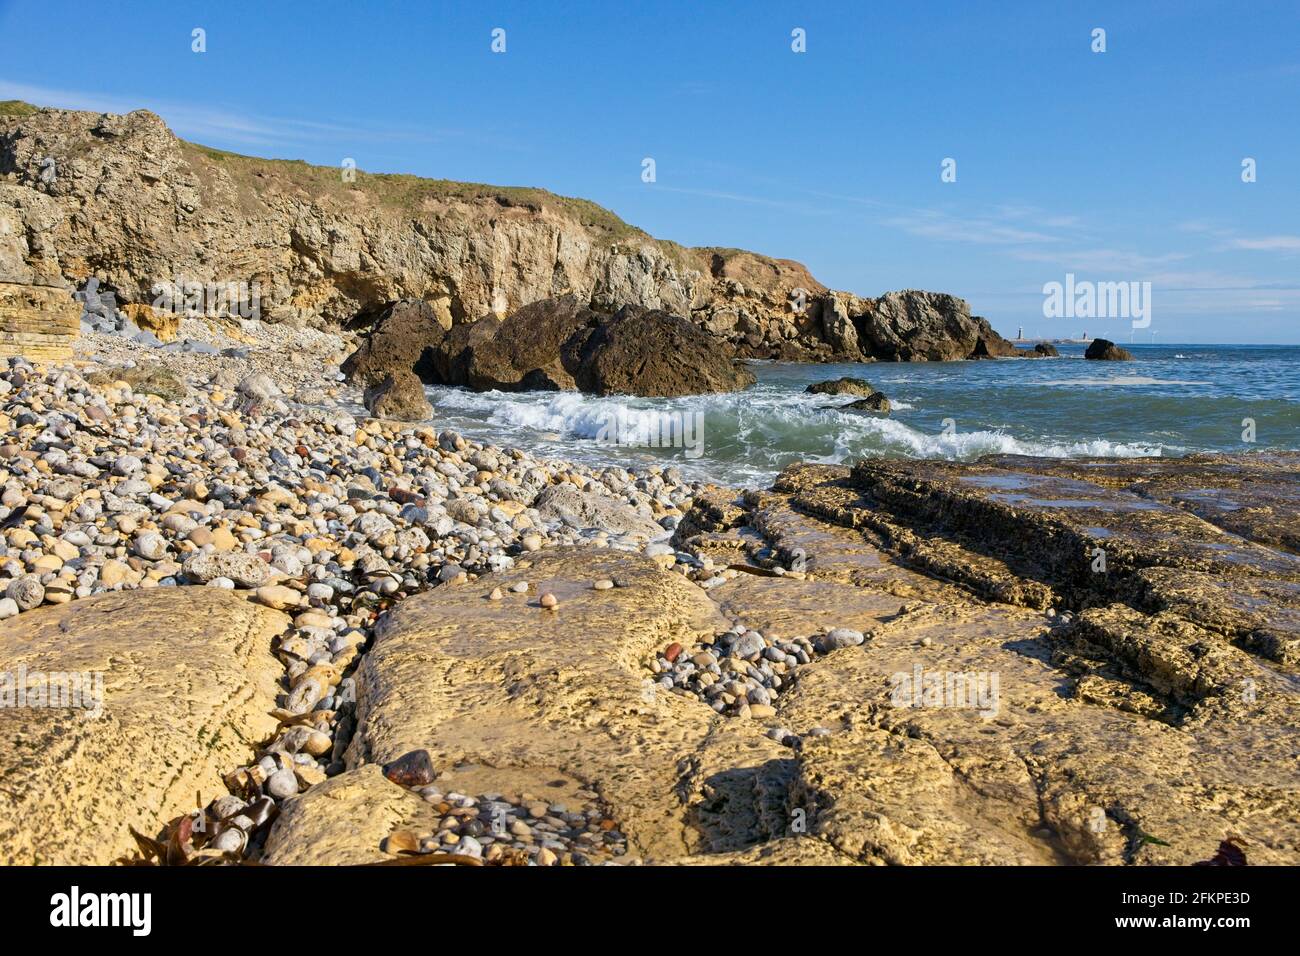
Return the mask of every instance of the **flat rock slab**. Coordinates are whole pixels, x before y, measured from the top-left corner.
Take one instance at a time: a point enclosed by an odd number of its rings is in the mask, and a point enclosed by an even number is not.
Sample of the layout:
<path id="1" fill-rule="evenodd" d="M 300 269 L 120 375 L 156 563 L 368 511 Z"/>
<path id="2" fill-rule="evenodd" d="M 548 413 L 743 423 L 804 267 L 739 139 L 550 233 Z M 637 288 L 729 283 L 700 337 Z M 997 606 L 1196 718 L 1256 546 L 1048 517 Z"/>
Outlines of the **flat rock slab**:
<path id="1" fill-rule="evenodd" d="M 195 807 L 196 792 L 204 802 L 224 792 L 221 774 L 250 760 L 255 743 L 275 729 L 272 711 L 283 667 L 271 652 L 272 639 L 290 624 L 287 617 L 221 590 L 194 587 L 111 593 L 26 613 L 0 627 L 0 660 L 11 680 L 25 674 L 29 691 L 37 674 L 88 675 L 92 708 L 0 706 L 0 862 L 7 864 L 106 864 L 135 849 L 128 824 L 152 836 L 160 823 Z M 102 697 L 96 697 L 97 675 L 102 675 Z M 46 686 L 67 686 L 58 678 Z"/>
<path id="2" fill-rule="evenodd" d="M 868 644 L 835 652 L 807 669 L 780 708 L 780 718 L 798 734 L 820 725 L 831 734 L 804 737 L 796 776 L 813 835 L 862 862 L 900 864 L 1190 864 L 1212 856 L 1220 841 L 1232 835 L 1244 841 L 1252 863 L 1294 865 L 1300 858 L 1300 776 L 1294 763 L 1296 694 L 1242 652 L 1229 649 L 1232 670 L 1255 679 L 1259 700 L 1247 706 L 1230 697 L 1208 697 L 1178 726 L 1078 699 L 1071 692 L 1071 681 L 1053 662 L 1054 641 L 1041 616 L 1011 608 L 925 607 L 880 627 Z"/>
<path id="3" fill-rule="evenodd" d="M 789 750 L 763 736 L 761 725 L 724 719 L 705 704 L 651 687 L 646 667 L 653 654 L 674 641 L 688 646 L 729 626 L 702 589 L 645 557 L 609 550 L 581 548 L 549 550 L 508 572 L 486 576 L 469 585 L 445 585 L 408 599 L 382 621 L 357 676 L 357 729 L 345 757 L 350 769 L 339 780 L 362 781 L 358 774 L 416 749 L 428 749 L 440 774 L 437 783 L 488 792 L 545 794 L 558 777 L 595 792 L 627 837 L 631 853 L 660 861 L 699 851 L 727 852 L 756 841 L 773 793 L 782 793 Z M 319 786 L 291 802 L 269 838 L 267 859 L 273 862 L 359 862 L 372 859 L 396 806 L 405 806 L 392 783 L 367 777 L 345 801 Z M 385 823 L 377 828 L 335 822 L 335 816 L 365 818 L 371 797 Z M 702 793 L 722 788 L 734 796 L 726 814 L 711 813 Z M 549 591 L 559 600 L 554 610 L 541 607 L 539 597 Z M 618 586 L 596 591 L 592 582 L 608 578 Z M 530 584 L 526 594 L 509 590 L 518 581 Z M 498 602 L 487 597 L 498 586 L 505 594 Z"/>
<path id="4" fill-rule="evenodd" d="M 902 603 L 897 596 L 885 592 L 814 579 L 801 580 L 787 577 L 762 577 L 743 573 L 712 590 L 711 595 L 728 618 L 771 637 L 788 638 L 811 635 L 823 630 L 844 627 L 866 632 L 898 613 Z"/>
<path id="5" fill-rule="evenodd" d="M 1238 455 L 1192 455 L 1179 459 L 1099 459 L 1063 461 L 1019 456 L 992 456 L 983 460 L 998 467 L 1077 477 L 1184 508 L 1200 518 L 1248 539 L 1298 552 L 1300 548 L 1300 454 L 1294 452 L 1262 451 Z"/>

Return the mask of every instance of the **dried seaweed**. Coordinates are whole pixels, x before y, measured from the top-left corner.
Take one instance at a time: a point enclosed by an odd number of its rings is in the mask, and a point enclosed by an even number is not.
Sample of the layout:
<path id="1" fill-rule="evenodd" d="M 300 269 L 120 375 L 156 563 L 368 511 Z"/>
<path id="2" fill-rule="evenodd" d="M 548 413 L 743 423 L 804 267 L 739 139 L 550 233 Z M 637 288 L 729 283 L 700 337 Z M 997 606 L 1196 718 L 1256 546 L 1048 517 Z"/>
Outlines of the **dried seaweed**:
<path id="1" fill-rule="evenodd" d="M 247 815 L 255 824 L 253 831 L 246 834 L 249 839 L 276 818 L 278 809 L 272 799 L 260 794 L 239 810 L 223 818 L 216 818 L 210 809 L 179 816 L 168 822 L 160 839 L 141 834 L 131 825 L 128 829 L 136 845 L 136 853 L 120 857 L 113 862 L 117 865 L 137 866 L 251 865 L 239 852 L 218 850 L 208 845 L 233 817 Z M 196 793 L 196 804 L 203 805 L 201 794 Z"/>
<path id="2" fill-rule="evenodd" d="M 404 852 L 393 859 L 364 864 L 364 866 L 418 866 L 441 865 L 474 866 L 483 866 L 488 865 L 481 859 L 467 855 L 437 852 L 431 853 L 422 853 Z"/>

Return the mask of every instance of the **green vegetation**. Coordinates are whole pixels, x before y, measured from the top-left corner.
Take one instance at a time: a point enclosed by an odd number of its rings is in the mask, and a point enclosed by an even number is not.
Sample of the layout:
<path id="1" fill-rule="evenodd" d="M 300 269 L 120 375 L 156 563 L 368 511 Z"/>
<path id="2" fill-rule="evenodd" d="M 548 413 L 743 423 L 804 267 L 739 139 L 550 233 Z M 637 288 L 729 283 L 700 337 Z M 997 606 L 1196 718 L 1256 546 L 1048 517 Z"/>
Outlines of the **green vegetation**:
<path id="1" fill-rule="evenodd" d="M 651 238 L 647 233 L 628 224 L 612 212 L 588 200 L 557 195 L 541 188 L 496 185 L 425 178 L 407 174 L 379 174 L 356 170 L 353 182 L 345 182 L 340 167 L 318 166 L 299 160 L 268 159 L 252 157 L 183 141 L 187 159 L 211 162 L 219 166 L 240 186 L 260 190 L 263 185 L 275 185 L 305 192 L 314 198 L 328 196 L 345 199 L 348 192 L 361 191 L 383 205 L 413 213 L 432 202 L 492 200 L 505 207 L 519 207 L 533 211 L 549 209 L 576 221 L 610 241 Z"/>
<path id="2" fill-rule="evenodd" d="M 117 381 L 126 381 L 135 392 L 153 395 L 169 401 L 179 401 L 185 397 L 187 390 L 185 385 L 168 369 L 162 365 L 149 363 L 126 368 L 95 372 L 86 377 L 88 382 L 99 387 L 106 387 Z"/>
<path id="3" fill-rule="evenodd" d="M 28 103 L 18 100 L 5 100 L 0 102 L 0 116 L 21 117 L 28 116 L 39 111 L 39 108 Z"/>

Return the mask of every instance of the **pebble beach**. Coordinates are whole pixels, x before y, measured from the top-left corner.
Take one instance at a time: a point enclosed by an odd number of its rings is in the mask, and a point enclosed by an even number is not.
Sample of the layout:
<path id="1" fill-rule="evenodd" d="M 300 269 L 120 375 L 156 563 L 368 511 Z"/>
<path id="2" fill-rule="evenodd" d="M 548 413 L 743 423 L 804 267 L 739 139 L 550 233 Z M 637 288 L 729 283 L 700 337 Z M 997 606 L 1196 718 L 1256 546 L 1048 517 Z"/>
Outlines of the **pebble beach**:
<path id="1" fill-rule="evenodd" d="M 341 380 L 336 362 L 349 350 L 342 336 L 246 323 L 223 330 L 185 319 L 188 348 L 168 352 L 92 332 L 82 335 L 75 362 L 38 368 L 19 357 L 0 365 L 0 620 L 109 591 L 199 586 L 234 590 L 293 619 L 275 649 L 284 666 L 279 732 L 247 766 L 230 767 L 229 794 L 196 809 L 190 827 L 208 835 L 203 853 L 226 860 L 253 857 L 276 804 L 340 771 L 352 730 L 353 689 L 350 676 L 384 609 L 408 595 L 436 586 L 469 587 L 480 574 L 512 568 L 518 556 L 561 544 L 639 551 L 693 580 L 724 579 L 722 570 L 673 549 L 668 540 L 695 491 L 672 467 L 634 474 L 619 468 L 592 468 L 471 442 L 452 431 L 353 416 L 360 396 Z M 444 794 L 432 778 L 414 784 L 444 815 L 437 832 L 401 836 L 415 850 L 497 861 L 508 855 L 541 865 L 617 860 L 626 853 L 625 840 L 592 795 L 583 808 L 549 804 L 530 794 Z"/>

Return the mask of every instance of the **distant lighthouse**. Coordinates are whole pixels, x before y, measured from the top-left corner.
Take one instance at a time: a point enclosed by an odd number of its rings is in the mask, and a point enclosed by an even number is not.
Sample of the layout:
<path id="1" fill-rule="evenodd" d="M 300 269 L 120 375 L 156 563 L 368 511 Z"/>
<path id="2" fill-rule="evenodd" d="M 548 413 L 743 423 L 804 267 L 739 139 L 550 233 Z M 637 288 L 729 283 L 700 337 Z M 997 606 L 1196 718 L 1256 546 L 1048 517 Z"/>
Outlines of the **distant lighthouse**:
<path id="1" fill-rule="evenodd" d="M 1023 327 L 1018 327 L 1017 341 L 1024 341 L 1023 331 Z"/>

